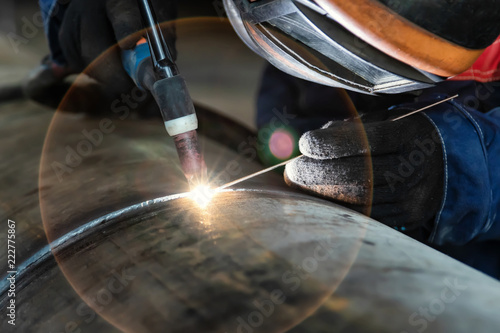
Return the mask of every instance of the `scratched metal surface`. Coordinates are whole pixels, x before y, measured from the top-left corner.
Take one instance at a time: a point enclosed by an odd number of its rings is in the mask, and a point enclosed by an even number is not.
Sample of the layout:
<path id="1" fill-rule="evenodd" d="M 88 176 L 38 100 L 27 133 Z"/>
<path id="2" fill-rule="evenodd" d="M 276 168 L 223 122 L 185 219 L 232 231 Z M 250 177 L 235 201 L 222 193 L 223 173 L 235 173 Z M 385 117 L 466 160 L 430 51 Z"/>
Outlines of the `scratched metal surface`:
<path id="1" fill-rule="evenodd" d="M 79 305 L 85 304 L 73 289 L 58 267 L 48 245 L 41 217 L 39 202 L 39 174 L 41 154 L 44 142 L 54 111 L 31 102 L 20 101 L 0 104 L 0 218 L 2 222 L 0 230 L 0 247 L 6 248 L 7 230 L 7 218 L 16 221 L 16 260 L 17 270 L 21 277 L 26 272 L 31 279 L 18 278 L 16 282 L 17 326 L 8 325 L 3 309 L 0 328 L 2 332 L 60 332 L 75 331 L 72 327 L 74 322 L 85 332 L 93 331 L 114 333 L 119 331 L 100 317 L 94 314 L 92 318 L 80 316 L 77 311 Z M 7 251 L 0 251 L 1 270 L 1 308 L 5 309 L 6 283 L 5 272 Z M 41 309 L 51 309 L 48 311 L 41 311 Z"/>
<path id="2" fill-rule="evenodd" d="M 238 186 L 241 191 L 227 191 L 218 195 L 206 210 L 202 210 L 183 194 L 187 189 L 176 161 L 174 149 L 158 121 L 139 121 L 133 117 L 109 117 L 114 129 L 103 135 L 101 143 L 91 144 L 92 152 L 73 163 L 60 180 L 54 169 L 54 163 L 67 164 L 68 150 L 76 150 L 88 140 L 82 132 L 97 130 L 109 115 L 93 118 L 60 112 L 53 118 L 53 111 L 25 101 L 0 105 L 0 202 L 0 219 L 12 218 L 17 222 L 17 259 L 19 275 L 16 287 L 18 323 L 14 331 L 2 317 L 0 332 L 90 332 L 94 333 L 137 332 L 334 332 L 496 332 L 500 326 L 499 307 L 500 290 L 497 282 L 368 218 L 328 202 L 293 191 L 284 186 L 280 174 L 270 174 Z M 217 143 L 205 138 L 204 147 L 209 168 L 220 183 L 259 170 L 250 150 L 239 156 L 225 147 L 226 142 Z M 206 95 L 226 106 L 219 94 L 230 92 L 236 101 L 248 93 L 245 88 L 231 89 L 215 85 L 210 73 L 204 75 L 198 96 Z M 195 43 L 185 50 L 194 50 L 204 24 L 198 29 L 191 29 L 192 24 L 181 25 Z M 1 272 L 0 307 L 5 307 L 6 279 Z M 240 58 L 229 53 L 229 58 L 218 59 L 220 65 Z M 219 35 L 228 32 L 226 24 L 212 29 Z M 0 247 L 5 248 L 5 229 L 0 230 Z M 419 314 L 420 309 L 433 307 L 427 317 Z M 220 71 L 216 65 L 215 69 L 233 80 L 233 71 Z M 243 68 L 253 75 L 258 65 Z M 201 75 L 193 64 L 190 75 Z M 0 250 L 0 261 L 5 262 L 5 252 Z M 206 57 L 201 51 L 196 57 Z"/>
<path id="3" fill-rule="evenodd" d="M 41 160 L 39 186 L 36 186 L 43 130 L 21 131 L 23 118 L 47 126 L 51 115 L 28 102 L 2 107 L 3 135 L 11 140 L 7 152 L 18 159 L 2 163 L 2 183 L 19 182 L 1 197 L 11 203 L 3 208 L 2 217 L 17 216 L 20 242 L 18 290 L 17 295 L 19 321 L 16 330 L 26 332 L 166 332 L 208 332 L 415 332 L 424 327 L 430 332 L 494 332 L 499 324 L 499 283 L 366 217 L 326 201 L 295 192 L 285 187 L 279 174 L 271 174 L 240 185 L 239 190 L 220 193 L 204 211 L 184 194 L 182 174 L 175 166 L 174 151 L 159 122 L 115 121 L 116 127 L 93 152 L 60 181 L 52 168 L 52 162 L 65 160 L 66 146 L 75 147 L 82 139 L 81 130 L 96 128 L 101 120 L 62 113 L 57 115 L 49 127 Z M 222 175 L 231 161 L 240 160 L 241 174 L 260 169 L 258 165 L 240 159 L 221 145 L 205 140 L 207 163 L 214 174 Z M 417 312 L 434 305 L 427 320 Z M 23 146 L 30 147 L 29 154 L 17 155 Z M 0 330 L 9 332 L 10 327 L 2 320 Z M 37 209 L 39 191 L 42 215 Z M 44 246 L 45 235 L 53 242 Z M 3 278 L 0 288 L 7 286 Z"/>

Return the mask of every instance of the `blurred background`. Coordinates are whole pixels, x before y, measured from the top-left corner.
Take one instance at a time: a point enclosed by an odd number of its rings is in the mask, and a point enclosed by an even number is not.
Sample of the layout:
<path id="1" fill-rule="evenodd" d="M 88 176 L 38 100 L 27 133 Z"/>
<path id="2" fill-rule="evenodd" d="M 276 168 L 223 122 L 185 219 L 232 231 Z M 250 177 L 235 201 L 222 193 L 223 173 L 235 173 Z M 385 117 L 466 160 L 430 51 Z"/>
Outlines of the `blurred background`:
<path id="1" fill-rule="evenodd" d="M 193 98 L 200 105 L 210 107 L 254 129 L 255 97 L 264 64 L 264 60 L 252 53 L 235 34 L 224 14 L 222 0 L 210 1 L 179 1 L 179 22 L 177 29 L 178 66 L 186 80 Z M 0 86 L 6 86 L 18 83 L 49 53 L 43 27 L 41 27 L 38 1 L 30 0 L 2 0 L 2 9 L 0 13 Z"/>

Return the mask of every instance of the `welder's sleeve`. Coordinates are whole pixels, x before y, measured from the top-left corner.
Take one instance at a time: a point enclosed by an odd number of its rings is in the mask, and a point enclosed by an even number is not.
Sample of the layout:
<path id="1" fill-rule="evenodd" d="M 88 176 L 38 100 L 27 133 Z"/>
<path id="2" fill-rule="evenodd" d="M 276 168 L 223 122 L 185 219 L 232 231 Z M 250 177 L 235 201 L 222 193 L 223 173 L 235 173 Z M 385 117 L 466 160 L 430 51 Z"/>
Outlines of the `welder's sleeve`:
<path id="1" fill-rule="evenodd" d="M 259 130 L 272 123 L 277 123 L 277 126 L 293 128 L 300 135 L 305 132 L 312 129 L 318 128 L 328 121 L 328 118 L 313 115 L 309 117 L 305 117 L 300 114 L 299 100 L 300 98 L 300 90 L 296 83 L 296 79 L 280 71 L 272 66 L 268 65 L 265 69 L 261 81 L 260 88 L 258 92 L 257 99 L 256 126 Z"/>
<path id="2" fill-rule="evenodd" d="M 444 143 L 444 165 L 445 169 L 444 196 L 441 208 L 436 218 L 429 242 L 437 246 L 444 246 L 448 245 L 459 246 L 469 243 L 491 240 L 500 240 L 500 107 L 484 114 L 466 107 L 459 103 L 455 103 L 456 108 L 451 108 L 443 112 L 435 111 L 427 113 L 437 128 Z"/>
<path id="3" fill-rule="evenodd" d="M 330 120 L 344 119 L 353 115 L 348 106 L 350 101 L 348 95 L 341 89 L 329 87 L 306 81 L 289 75 L 270 65 L 266 65 L 261 80 L 260 86 L 257 97 L 257 104 L 256 123 L 259 130 L 268 125 L 273 124 L 284 127 L 293 128 L 299 136 L 308 131 L 319 128 Z"/>
<path id="4" fill-rule="evenodd" d="M 61 66 L 65 65 L 66 63 L 60 43 L 59 38 L 59 31 L 66 11 L 68 6 L 68 2 L 61 2 L 54 0 L 39 0 L 39 5 L 43 20 L 45 32 L 51 54 L 51 60 Z"/>

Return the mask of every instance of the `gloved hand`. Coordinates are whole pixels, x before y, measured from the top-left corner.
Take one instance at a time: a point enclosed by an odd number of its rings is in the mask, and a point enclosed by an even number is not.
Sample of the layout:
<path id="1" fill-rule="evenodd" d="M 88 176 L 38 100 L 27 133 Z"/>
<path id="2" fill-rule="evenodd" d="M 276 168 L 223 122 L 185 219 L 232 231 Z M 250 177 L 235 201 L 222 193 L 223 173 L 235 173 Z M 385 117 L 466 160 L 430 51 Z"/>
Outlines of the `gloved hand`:
<path id="1" fill-rule="evenodd" d="M 383 223 L 403 231 L 411 231 L 424 226 L 429 228 L 441 205 L 443 194 L 444 174 L 442 142 L 438 133 L 433 124 L 421 113 L 393 122 L 388 120 L 365 123 L 355 120 L 331 122 L 322 129 L 306 132 L 299 141 L 299 148 L 305 156 L 286 165 L 285 178 L 287 184 L 304 190 L 348 205 L 367 214 L 371 206 L 371 216 Z"/>
<path id="2" fill-rule="evenodd" d="M 130 49 L 134 47 L 137 41 L 143 37 L 143 28 L 137 0 L 72 0 L 64 16 L 59 35 L 62 50 L 70 68 L 78 72 L 83 70 L 103 52 L 118 42 L 121 49 Z M 153 6 L 159 23 L 176 18 L 176 5 L 174 0 L 152 0 Z M 174 49 L 173 45 L 175 41 L 175 27 L 171 24 L 162 26 L 166 42 Z M 109 66 L 118 67 L 124 73 L 120 60 L 111 56 L 110 59 L 105 60 Z M 101 75 L 106 77 L 105 73 L 94 73 L 98 79 Z M 115 72 L 111 70 L 106 72 Z"/>
<path id="3" fill-rule="evenodd" d="M 57 107 L 70 86 L 64 80 L 69 74 L 84 72 L 96 81 L 82 81 L 72 91 L 72 100 L 65 103 L 63 108 L 69 111 L 84 112 L 91 114 L 110 113 L 110 103 L 122 98 L 122 94 L 129 95 L 135 85 L 123 68 L 120 50 L 133 48 L 144 33 L 137 0 L 72 0 L 59 5 L 50 17 L 49 42 L 56 50 L 56 63 L 48 58 L 24 80 L 22 89 L 25 96 L 52 107 Z M 176 16 L 176 0 L 151 0 L 159 23 L 173 20 Z M 175 26 L 170 22 L 162 25 L 165 39 L 175 57 Z M 140 114 L 144 116 L 159 114 L 148 98 L 148 107 L 143 107 Z M 111 47 L 117 44 L 121 47 Z"/>
<path id="4" fill-rule="evenodd" d="M 112 114 L 113 110 L 110 106 L 117 100 L 123 100 L 123 96 L 130 96 L 135 86 L 124 69 L 121 59 L 121 49 L 131 49 L 144 34 L 137 0 L 73 0 L 60 6 L 56 16 L 52 17 L 52 29 L 59 25 L 59 33 L 49 33 L 50 44 L 58 45 L 63 54 L 58 56 L 58 64 L 48 62 L 33 71 L 23 84 L 23 91 L 26 96 L 41 103 L 55 107 L 59 106 L 67 111 L 82 112 L 89 114 Z M 176 0 L 152 0 L 159 23 L 173 20 L 176 16 Z M 79 80 L 78 84 L 73 86 L 71 98 L 62 105 L 58 105 L 69 87 L 63 81 L 66 76 L 73 73 L 84 72 L 95 80 Z M 172 22 L 162 25 L 165 40 L 175 54 L 175 28 Z M 139 115 L 143 116 L 160 115 L 152 98 L 147 98 L 141 105 Z M 118 43 L 120 47 L 111 47 Z"/>

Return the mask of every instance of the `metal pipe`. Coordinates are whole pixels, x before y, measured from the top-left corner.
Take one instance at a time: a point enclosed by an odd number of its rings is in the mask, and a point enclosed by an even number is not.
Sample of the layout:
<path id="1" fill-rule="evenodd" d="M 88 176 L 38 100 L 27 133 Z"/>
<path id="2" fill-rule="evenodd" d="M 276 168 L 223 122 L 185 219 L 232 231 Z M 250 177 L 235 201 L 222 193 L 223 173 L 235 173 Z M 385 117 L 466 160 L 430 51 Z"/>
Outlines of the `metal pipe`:
<path id="1" fill-rule="evenodd" d="M 60 180 L 54 170 L 54 162 L 65 162 L 69 147 L 77 151 L 83 147 L 82 130 L 94 134 L 102 119 L 88 119 L 60 113 L 54 117 L 45 143 L 40 172 L 40 205 L 50 246 L 36 248 L 45 235 L 39 225 L 38 191 L 30 192 L 29 182 L 22 181 L 10 191 L 23 199 L 16 210 L 31 217 L 19 222 L 19 250 L 16 309 L 23 316 L 15 328 L 24 332 L 77 330 L 97 332 L 164 332 L 167 325 L 169 332 L 243 332 L 251 330 L 269 332 L 387 332 L 416 331 L 424 319 L 429 332 L 494 332 L 500 325 L 500 283 L 367 217 L 327 201 L 296 192 L 283 185 L 280 175 L 267 174 L 244 183 L 244 189 L 220 191 L 206 209 L 201 209 L 182 191 L 183 175 L 169 160 L 176 157 L 173 142 L 166 145 L 161 123 L 132 120 L 112 120 L 114 128 L 93 151 Z M 2 106 L 0 130 L 11 138 L 21 137 L 29 149 L 46 136 L 44 131 L 21 131 L 27 124 L 14 121 L 24 115 L 26 120 L 38 124 L 48 116 L 28 103 Z M 208 164 L 215 174 L 232 179 L 259 169 L 259 165 L 246 162 L 220 145 L 205 139 L 204 149 Z M 14 171 L 22 170 L 21 180 L 32 179 L 37 172 L 37 154 L 29 150 L 21 166 L 6 162 L 0 166 L 0 183 L 11 184 Z M 2 276 L 0 307 L 5 308 L 8 284 Z M 9 327 L 5 320 L 0 323 L 0 331 L 7 331 Z"/>

